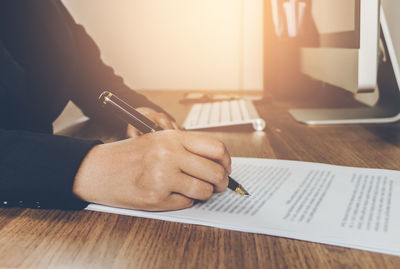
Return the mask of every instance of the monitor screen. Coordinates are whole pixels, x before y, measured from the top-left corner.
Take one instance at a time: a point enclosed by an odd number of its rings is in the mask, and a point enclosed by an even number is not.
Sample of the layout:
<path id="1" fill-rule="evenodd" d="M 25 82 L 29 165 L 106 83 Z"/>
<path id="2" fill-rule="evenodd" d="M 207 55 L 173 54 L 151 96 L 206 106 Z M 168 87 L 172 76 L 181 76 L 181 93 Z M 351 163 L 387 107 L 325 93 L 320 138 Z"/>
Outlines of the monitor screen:
<path id="1" fill-rule="evenodd" d="M 337 0 L 333 1 L 319 0 L 314 0 L 312 3 L 312 16 L 320 37 L 320 46 L 323 47 L 359 48 L 360 44 L 359 42 L 360 32 L 360 0 Z"/>

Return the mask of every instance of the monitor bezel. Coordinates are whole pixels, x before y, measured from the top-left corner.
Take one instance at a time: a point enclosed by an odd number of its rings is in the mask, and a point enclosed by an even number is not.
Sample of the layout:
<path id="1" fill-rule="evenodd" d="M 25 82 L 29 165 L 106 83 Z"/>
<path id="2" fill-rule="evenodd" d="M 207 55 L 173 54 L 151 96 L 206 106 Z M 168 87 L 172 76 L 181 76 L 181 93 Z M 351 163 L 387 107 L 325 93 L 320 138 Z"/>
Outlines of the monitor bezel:
<path id="1" fill-rule="evenodd" d="M 320 47 L 348 48 L 360 48 L 360 29 L 361 11 L 361 7 L 360 0 L 355 0 L 355 14 L 354 19 L 355 31 L 347 31 L 331 33 L 320 34 L 319 38 L 320 42 Z"/>
<path id="2" fill-rule="evenodd" d="M 400 60 L 399 56 L 396 55 L 396 50 L 395 50 L 393 41 L 389 25 L 388 24 L 384 10 L 382 6 L 381 7 L 380 11 L 381 15 L 380 14 L 381 18 L 380 18 L 382 30 L 386 43 L 386 45 L 389 55 L 397 84 L 398 89 L 400 90 Z"/>

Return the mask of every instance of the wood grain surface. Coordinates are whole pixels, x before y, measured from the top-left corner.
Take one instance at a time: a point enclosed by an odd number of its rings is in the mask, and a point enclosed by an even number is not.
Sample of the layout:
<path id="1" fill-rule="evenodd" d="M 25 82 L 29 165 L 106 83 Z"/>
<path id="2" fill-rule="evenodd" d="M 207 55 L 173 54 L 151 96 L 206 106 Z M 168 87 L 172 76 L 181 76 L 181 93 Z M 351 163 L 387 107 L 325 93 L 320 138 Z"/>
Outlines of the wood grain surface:
<path id="1" fill-rule="evenodd" d="M 82 211 L 37 210 L 14 208 L 0 209 L 0 268 L 400 268 L 400 257 L 270 236 L 231 231 L 214 228 L 102 213 Z M 289 105 L 285 103 L 266 101 L 256 106 L 268 125 L 265 132 L 257 133 L 248 128 L 232 128 L 228 130 L 214 130 L 200 133 L 218 138 L 225 142 L 232 156 L 260 157 L 319 162 L 352 166 L 394 169 L 400 169 L 400 125 L 307 127 L 294 121 L 287 112 Z M 190 105 L 178 105 L 178 99 L 184 94 L 177 92 L 151 92 L 146 94 L 164 107 L 181 123 L 189 109 Z M 89 121 L 62 133 L 84 138 L 100 138 L 106 141 L 115 140 L 115 134 Z"/>

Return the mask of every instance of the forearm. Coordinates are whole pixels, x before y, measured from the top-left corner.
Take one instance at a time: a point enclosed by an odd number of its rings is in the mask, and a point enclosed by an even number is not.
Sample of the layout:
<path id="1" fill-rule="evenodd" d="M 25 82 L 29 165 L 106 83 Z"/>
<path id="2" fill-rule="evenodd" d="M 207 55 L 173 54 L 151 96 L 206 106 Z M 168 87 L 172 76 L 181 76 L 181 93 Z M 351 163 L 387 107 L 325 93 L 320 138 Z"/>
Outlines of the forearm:
<path id="1" fill-rule="evenodd" d="M 3 206 L 18 206 L 40 208 L 81 209 L 87 205 L 87 203 L 77 198 L 72 191 L 75 176 L 83 159 L 92 147 L 102 142 L 99 141 L 88 141 L 59 136 L 18 131 L 8 131 L 0 130 L 0 201 Z"/>

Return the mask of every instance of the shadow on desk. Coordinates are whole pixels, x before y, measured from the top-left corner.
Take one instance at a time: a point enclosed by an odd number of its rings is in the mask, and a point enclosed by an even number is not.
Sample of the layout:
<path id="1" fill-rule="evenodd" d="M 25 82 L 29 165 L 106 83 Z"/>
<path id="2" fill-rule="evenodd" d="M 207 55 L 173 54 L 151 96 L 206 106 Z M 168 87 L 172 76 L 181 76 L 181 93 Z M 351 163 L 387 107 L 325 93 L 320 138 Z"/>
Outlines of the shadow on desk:
<path id="1" fill-rule="evenodd" d="M 395 124 L 375 125 L 368 126 L 367 124 L 364 128 L 366 130 L 370 132 L 378 137 L 382 140 L 386 142 L 399 147 L 400 145 L 400 123 Z"/>

